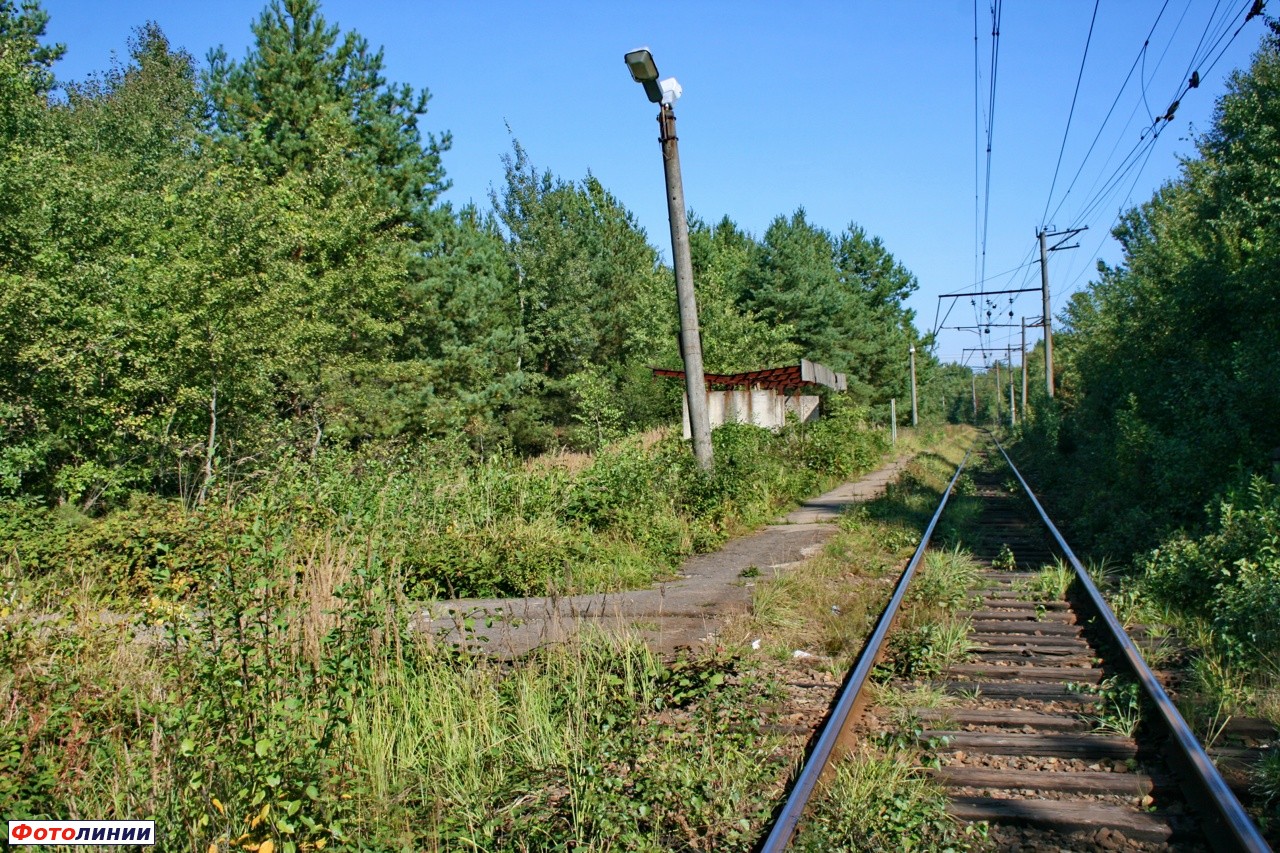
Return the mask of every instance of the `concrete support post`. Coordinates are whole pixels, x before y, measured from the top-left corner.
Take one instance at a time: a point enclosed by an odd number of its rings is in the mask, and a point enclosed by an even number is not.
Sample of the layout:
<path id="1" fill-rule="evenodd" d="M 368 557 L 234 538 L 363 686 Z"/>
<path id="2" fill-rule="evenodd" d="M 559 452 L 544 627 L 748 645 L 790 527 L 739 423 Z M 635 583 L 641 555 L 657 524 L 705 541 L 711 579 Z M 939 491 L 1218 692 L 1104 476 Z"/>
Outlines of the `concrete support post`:
<path id="1" fill-rule="evenodd" d="M 699 326 L 689 247 L 688 229 L 673 108 L 668 104 L 662 104 L 658 118 L 666 184 L 673 260 L 678 296 L 681 333 L 680 338 L 694 454 L 700 468 L 710 471 L 714 465 Z"/>
<path id="2" fill-rule="evenodd" d="M 1052 399 L 1054 395 L 1054 384 L 1051 321 L 1051 305 L 1047 266 L 1046 231 L 1042 229 L 1038 233 L 1041 269 L 1043 310 L 1042 315 L 1045 350 L 1046 385 L 1048 397 Z"/>
<path id="3" fill-rule="evenodd" d="M 1022 421 L 1026 420 L 1028 388 L 1028 377 L 1026 343 L 1026 317 L 1021 317 L 1021 370 L 1022 388 L 1021 403 L 1022 401 L 1021 413 Z"/>
<path id="4" fill-rule="evenodd" d="M 1009 395 L 1010 417 L 1009 423 L 1011 431 L 1015 428 L 1016 424 L 1015 391 L 1014 375 L 1012 369 L 1011 353 L 1009 359 Z"/>
<path id="5" fill-rule="evenodd" d="M 910 361 L 911 395 L 911 415 L 913 428 L 918 426 L 917 389 L 916 380 L 915 348 L 913 344 L 909 349 Z"/>
<path id="6" fill-rule="evenodd" d="M 995 374 L 994 397 L 996 406 L 996 410 L 994 428 L 998 429 L 1003 417 L 1001 409 L 1002 408 L 1001 397 L 1001 382 L 998 358 L 993 356 Z"/>

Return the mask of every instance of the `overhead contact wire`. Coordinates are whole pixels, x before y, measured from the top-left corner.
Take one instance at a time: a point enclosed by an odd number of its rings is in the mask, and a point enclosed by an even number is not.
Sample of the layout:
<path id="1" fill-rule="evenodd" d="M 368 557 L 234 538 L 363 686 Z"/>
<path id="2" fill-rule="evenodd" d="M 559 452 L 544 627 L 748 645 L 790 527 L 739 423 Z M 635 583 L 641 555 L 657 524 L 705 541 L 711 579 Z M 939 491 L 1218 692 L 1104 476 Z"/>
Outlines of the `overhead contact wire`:
<path id="1" fill-rule="evenodd" d="M 1100 0 L 1095 0 L 1095 6 L 1093 11 L 1070 108 L 1050 188 L 1041 219 L 1041 226 L 1045 224 L 1048 212 L 1053 196 L 1072 122 L 1093 33 Z"/>

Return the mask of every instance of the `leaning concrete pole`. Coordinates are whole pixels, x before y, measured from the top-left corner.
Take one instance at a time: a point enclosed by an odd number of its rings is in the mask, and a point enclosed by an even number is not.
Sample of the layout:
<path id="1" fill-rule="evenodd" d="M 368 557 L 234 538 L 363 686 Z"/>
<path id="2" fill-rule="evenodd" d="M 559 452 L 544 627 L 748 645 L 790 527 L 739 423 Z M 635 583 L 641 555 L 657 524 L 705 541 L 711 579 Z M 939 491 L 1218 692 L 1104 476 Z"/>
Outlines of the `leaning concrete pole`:
<path id="1" fill-rule="evenodd" d="M 670 104 L 663 103 L 658 118 L 665 173 L 673 258 L 679 306 L 681 337 L 681 352 L 685 370 L 686 392 L 694 454 L 700 468 L 710 471 L 714 465 L 699 327 L 691 263 L 686 213 L 679 158 L 674 111 Z"/>

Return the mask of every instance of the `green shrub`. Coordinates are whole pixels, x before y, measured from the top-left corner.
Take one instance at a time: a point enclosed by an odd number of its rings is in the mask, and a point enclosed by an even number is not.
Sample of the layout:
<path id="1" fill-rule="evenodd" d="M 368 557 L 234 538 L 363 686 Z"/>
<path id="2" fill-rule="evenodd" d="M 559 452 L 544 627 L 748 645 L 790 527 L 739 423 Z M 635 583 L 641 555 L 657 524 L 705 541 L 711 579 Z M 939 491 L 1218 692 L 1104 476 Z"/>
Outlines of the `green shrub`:
<path id="1" fill-rule="evenodd" d="M 1280 611 L 1280 488 L 1255 477 L 1246 490 L 1232 492 L 1211 510 L 1211 532 L 1201 537 L 1178 536 L 1140 560 L 1144 590 L 1161 602 L 1210 619 L 1232 657 L 1255 665 L 1280 658 L 1280 622 L 1273 617 Z"/>
<path id="2" fill-rule="evenodd" d="M 54 575 L 78 586 L 79 578 L 91 578 L 99 591 L 109 596 L 145 600 L 154 596 L 170 600 L 190 593 L 204 576 L 230 559 L 225 546 L 228 536 L 243 526 L 237 517 L 219 507 L 206 507 L 190 512 L 177 501 L 135 493 L 125 507 L 95 519 L 66 512 L 11 504 L 0 510 L 0 557 L 10 575 L 30 578 Z"/>
<path id="3" fill-rule="evenodd" d="M 646 455 L 635 443 L 598 453 L 593 463 L 576 478 L 569 492 L 565 515 L 596 531 L 614 528 L 628 528 L 656 510 L 662 499 L 653 457 Z"/>
<path id="4" fill-rule="evenodd" d="M 87 577 L 110 597 L 175 602 L 194 596 L 205 579 L 244 570 L 246 555 L 228 544 L 255 525 L 269 525 L 300 554 L 346 537 L 376 542 L 376 559 L 383 565 L 401 567 L 412 594 L 423 596 L 489 596 L 591 591 L 644 583 L 675 568 L 688 554 L 713 549 L 731 535 L 767 522 L 787 505 L 875 463 L 884 449 L 883 438 L 866 430 L 860 409 L 836 405 L 828 421 L 792 425 L 778 434 L 747 424 L 728 424 L 712 433 L 717 462 L 712 474 L 699 470 L 685 442 L 670 436 L 645 449 L 634 439 L 601 452 L 581 471 L 501 457 L 470 462 L 454 444 L 373 445 L 360 451 L 324 450 L 312 460 L 281 458 L 270 472 L 252 483 L 217 482 L 208 503 L 190 509 L 177 500 L 137 494 L 125 505 L 95 518 L 13 502 L 0 507 L 0 557 L 9 577 L 45 579 L 51 589 L 78 586 Z"/>
<path id="5" fill-rule="evenodd" d="M 982 847 L 985 833 L 984 825 L 963 827 L 947 814 L 947 798 L 941 787 L 927 777 L 917 764 L 919 756 L 913 749 L 891 748 L 884 755 L 866 751 L 852 755 L 836 766 L 835 777 L 811 806 L 794 842 L 796 850 L 829 853 L 877 850 L 968 850 Z"/>
<path id="6" fill-rule="evenodd" d="M 516 518 L 479 529 L 429 534 L 408 565 L 408 595 L 428 598 L 451 597 L 455 595 L 490 596 L 539 594 L 545 591 L 549 579 L 563 577 L 589 550 L 585 537 L 546 518 L 529 522 Z"/>

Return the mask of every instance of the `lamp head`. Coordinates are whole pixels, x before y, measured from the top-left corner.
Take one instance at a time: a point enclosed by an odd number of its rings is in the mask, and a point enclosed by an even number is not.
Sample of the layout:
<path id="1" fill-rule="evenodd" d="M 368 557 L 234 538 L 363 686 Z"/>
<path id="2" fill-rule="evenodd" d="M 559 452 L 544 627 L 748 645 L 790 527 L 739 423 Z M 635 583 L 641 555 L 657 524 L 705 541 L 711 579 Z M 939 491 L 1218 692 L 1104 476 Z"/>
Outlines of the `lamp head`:
<path id="1" fill-rule="evenodd" d="M 648 47 L 641 47 L 625 54 L 624 59 L 633 79 L 644 87 L 646 94 L 651 102 L 658 103 L 663 100 L 663 91 L 658 82 L 658 70 Z"/>

